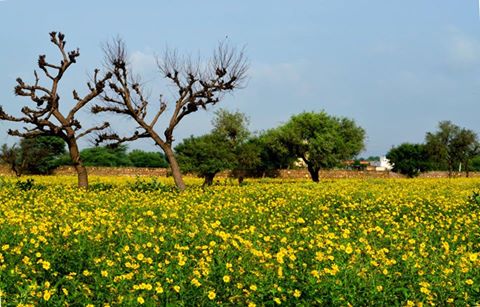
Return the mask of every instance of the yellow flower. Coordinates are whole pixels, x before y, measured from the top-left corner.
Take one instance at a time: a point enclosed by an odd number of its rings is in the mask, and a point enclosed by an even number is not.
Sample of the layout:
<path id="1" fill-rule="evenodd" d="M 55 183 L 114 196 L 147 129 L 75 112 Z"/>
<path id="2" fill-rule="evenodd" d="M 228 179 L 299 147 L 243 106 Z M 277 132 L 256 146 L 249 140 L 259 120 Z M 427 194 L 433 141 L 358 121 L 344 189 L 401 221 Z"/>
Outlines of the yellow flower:
<path id="1" fill-rule="evenodd" d="M 175 285 L 173 288 L 175 292 L 179 293 L 181 288 L 179 287 L 181 286 Z"/>
<path id="2" fill-rule="evenodd" d="M 160 294 L 164 292 L 163 288 L 161 286 L 157 286 L 155 289 L 156 293 Z"/>
<path id="3" fill-rule="evenodd" d="M 383 291 L 383 286 L 380 285 L 376 287 L 377 291 L 379 292 Z"/>
<path id="4" fill-rule="evenodd" d="M 43 261 L 42 264 L 43 269 L 48 270 L 49 270 L 51 266 L 49 262 L 47 261 Z"/>
<path id="5" fill-rule="evenodd" d="M 278 298 L 276 297 L 273 299 L 276 304 L 280 305 L 281 304 L 281 300 Z"/>
<path id="6" fill-rule="evenodd" d="M 225 275 L 224 277 L 223 275 L 223 280 L 225 283 L 229 283 L 231 281 L 231 277 L 229 275 Z"/>
<path id="7" fill-rule="evenodd" d="M 137 258 L 140 262 L 141 261 L 144 259 L 144 255 L 141 253 L 140 252 L 137 256 Z"/>
<path id="8" fill-rule="evenodd" d="M 66 288 L 62 288 L 62 292 L 63 292 L 65 296 L 68 296 L 69 293 L 67 289 Z"/>
<path id="9" fill-rule="evenodd" d="M 353 248 L 349 245 L 348 245 L 345 250 L 345 251 L 347 254 L 351 254 L 353 252 Z"/>
<path id="10" fill-rule="evenodd" d="M 43 294 L 43 298 L 46 302 L 47 301 L 51 298 L 51 292 L 49 290 L 45 290 Z"/>
<path id="11" fill-rule="evenodd" d="M 256 307 L 256 304 L 252 302 L 249 302 L 248 307 Z"/>
<path id="12" fill-rule="evenodd" d="M 252 285 L 248 288 L 250 288 L 250 290 L 255 291 L 257 290 L 257 286 L 256 285 Z"/>
<path id="13" fill-rule="evenodd" d="M 143 297 L 139 297 L 138 296 L 137 301 L 139 304 L 144 304 L 145 300 L 144 301 Z"/>
<path id="14" fill-rule="evenodd" d="M 471 279 L 468 279 L 464 282 L 468 285 L 471 285 L 475 282 Z"/>
<path id="15" fill-rule="evenodd" d="M 208 296 L 209 299 L 211 300 L 215 299 L 216 295 L 215 291 L 209 291 Z"/>
<path id="16" fill-rule="evenodd" d="M 108 276 L 108 272 L 104 270 L 101 271 L 101 276 L 103 277 L 107 277 Z"/>
<path id="17" fill-rule="evenodd" d="M 299 298 L 301 295 L 301 291 L 300 291 L 297 289 L 296 289 L 293 294 L 294 297 Z"/>

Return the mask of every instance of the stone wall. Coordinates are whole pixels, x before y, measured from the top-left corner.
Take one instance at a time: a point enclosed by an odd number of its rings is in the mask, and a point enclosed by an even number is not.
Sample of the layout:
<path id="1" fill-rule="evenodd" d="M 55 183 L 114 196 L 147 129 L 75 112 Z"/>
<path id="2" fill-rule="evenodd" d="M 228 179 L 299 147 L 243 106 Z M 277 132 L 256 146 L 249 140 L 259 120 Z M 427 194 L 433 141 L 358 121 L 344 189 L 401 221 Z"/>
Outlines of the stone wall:
<path id="1" fill-rule="evenodd" d="M 158 176 L 163 177 L 167 176 L 167 169 L 163 168 L 145 168 L 123 167 L 114 168 L 108 167 L 87 167 L 89 175 L 104 176 Z M 339 170 L 325 170 L 320 172 L 320 178 L 330 179 L 347 178 L 403 178 L 404 176 L 391 172 L 363 171 Z M 307 170 L 303 169 L 298 169 L 296 170 L 280 170 L 278 177 L 281 178 L 292 179 L 309 178 L 309 174 Z M 449 173 L 445 172 L 436 171 L 432 172 L 423 173 L 418 177 L 423 178 L 447 178 Z M 76 175 L 74 168 L 69 166 L 64 166 L 57 169 L 53 174 L 60 175 Z M 0 175 L 14 175 L 6 165 L 0 165 Z M 480 172 L 471 172 L 469 177 L 480 177 Z M 227 177 L 230 172 L 223 172 L 218 175 L 218 177 Z M 454 173 L 454 177 L 465 177 L 465 173 Z"/>

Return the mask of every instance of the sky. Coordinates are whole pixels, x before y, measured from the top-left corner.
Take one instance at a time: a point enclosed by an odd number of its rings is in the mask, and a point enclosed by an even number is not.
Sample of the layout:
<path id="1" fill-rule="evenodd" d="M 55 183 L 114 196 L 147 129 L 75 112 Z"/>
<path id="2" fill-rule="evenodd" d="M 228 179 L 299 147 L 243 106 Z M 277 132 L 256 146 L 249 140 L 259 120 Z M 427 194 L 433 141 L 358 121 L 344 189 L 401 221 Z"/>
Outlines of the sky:
<path id="1" fill-rule="evenodd" d="M 175 91 L 162 77 L 155 65 L 155 56 L 161 55 L 166 48 L 177 49 L 179 53 L 207 59 L 220 41 L 226 41 L 232 46 L 244 48 L 250 64 L 245 87 L 225 96 L 219 104 L 207 111 L 199 111 L 184 119 L 174 134 L 176 142 L 188 136 L 209 133 L 215 110 L 220 107 L 245 113 L 250 119 L 250 130 L 257 132 L 276 127 L 288 121 L 291 116 L 306 111 L 325 112 L 335 116 L 351 118 L 367 131 L 366 147 L 360 156 L 385 155 L 391 147 L 406 142 L 423 142 L 426 132 L 435 131 L 439 121 L 446 120 L 480 133 L 480 26 L 479 3 L 475 0 L 370 0 L 224 1 L 216 0 L 194 1 L 118 1 L 2 0 L 0 7 L 0 103 L 9 113 L 18 114 L 22 106 L 31 103 L 27 98 L 13 96 L 16 77 L 32 82 L 38 54 L 46 54 L 49 60 L 59 59 L 49 40 L 49 31 L 65 32 L 68 49 L 81 48 L 78 63 L 71 67 L 62 81 L 61 98 L 66 107 L 71 106 L 71 91 L 85 92 L 88 79 L 95 67 L 102 68 L 102 45 L 116 36 L 122 37 L 127 44 L 132 68 L 141 78 L 153 101 L 162 93 L 169 97 Z M 136 127 L 129 119 L 112 115 L 107 118 L 120 133 L 130 131 Z M 17 139 L 5 133 L 14 126 L 7 122 L 0 122 L 0 143 L 15 143 Z M 87 126 L 105 120 L 91 115 L 86 108 L 78 118 Z M 129 145 L 131 149 L 158 150 L 151 141 L 141 140 Z M 167 120 L 165 116 L 157 128 L 163 132 Z M 88 141 L 82 141 L 81 147 L 92 146 Z"/>

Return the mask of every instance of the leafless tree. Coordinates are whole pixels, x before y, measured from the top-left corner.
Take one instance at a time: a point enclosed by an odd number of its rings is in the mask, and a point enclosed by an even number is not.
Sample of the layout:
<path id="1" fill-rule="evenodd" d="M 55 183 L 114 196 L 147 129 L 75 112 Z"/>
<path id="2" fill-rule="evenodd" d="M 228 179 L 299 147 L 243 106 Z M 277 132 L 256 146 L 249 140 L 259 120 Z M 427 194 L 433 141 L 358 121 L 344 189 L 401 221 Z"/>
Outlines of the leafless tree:
<path id="1" fill-rule="evenodd" d="M 22 115 L 18 117 L 7 114 L 0 105 L 0 119 L 13 122 L 18 122 L 26 125 L 22 131 L 9 129 L 8 133 L 13 136 L 17 136 L 25 138 L 33 138 L 39 136 L 59 136 L 67 143 L 70 155 L 78 176 L 78 187 L 88 187 L 88 177 L 87 172 L 81 161 L 77 140 L 92 132 L 102 130 L 108 127 L 108 123 L 82 130 L 81 124 L 75 117 L 78 111 L 103 92 L 106 83 L 113 75 L 109 72 L 99 77 L 100 70 L 95 69 L 92 81 L 87 83 L 89 91 L 85 96 L 80 97 L 76 90 L 73 90 L 73 107 L 66 113 L 62 113 L 60 106 L 59 86 L 62 78 L 69 67 L 76 62 L 80 54 L 78 49 L 68 52 L 64 49 L 66 44 L 64 33 L 50 32 L 50 41 L 56 46 L 61 55 L 60 64 L 54 64 L 47 62 L 45 54 L 38 57 L 38 67 L 50 82 L 50 86 L 43 86 L 39 84 L 40 79 L 36 70 L 34 71 L 35 81 L 33 85 L 25 83 L 21 78 L 17 78 L 17 85 L 15 89 L 15 95 L 29 97 L 36 105 L 33 109 L 25 105 L 21 110 Z"/>
<path id="2" fill-rule="evenodd" d="M 172 149 L 172 144 L 174 140 L 173 132 L 182 119 L 201 108 L 206 110 L 209 105 L 214 105 L 219 102 L 224 94 L 242 86 L 248 67 L 244 53 L 221 43 L 214 51 L 212 58 L 204 65 L 199 61 L 195 61 L 187 57 L 179 57 L 175 51 L 167 51 L 162 58 L 157 58 L 157 64 L 160 71 L 163 75 L 177 90 L 172 102 L 173 108 L 169 108 L 168 102 L 161 95 L 157 106 L 151 106 L 151 101 L 145 96 L 143 86 L 132 77 L 131 66 L 127 63 L 128 58 L 125 43 L 119 38 L 105 45 L 106 62 L 113 76 L 109 83 L 109 89 L 102 93 L 103 104 L 92 107 L 92 113 L 109 112 L 130 116 L 139 125 L 135 132 L 129 136 L 122 137 L 115 133 L 98 133 L 97 143 L 106 142 L 117 144 L 142 138 L 151 138 L 164 152 L 169 162 L 176 186 L 183 191 L 185 187 L 180 169 Z M 167 106 L 171 113 L 170 117 L 165 123 L 163 137 L 156 126 L 160 118 L 167 110 Z"/>

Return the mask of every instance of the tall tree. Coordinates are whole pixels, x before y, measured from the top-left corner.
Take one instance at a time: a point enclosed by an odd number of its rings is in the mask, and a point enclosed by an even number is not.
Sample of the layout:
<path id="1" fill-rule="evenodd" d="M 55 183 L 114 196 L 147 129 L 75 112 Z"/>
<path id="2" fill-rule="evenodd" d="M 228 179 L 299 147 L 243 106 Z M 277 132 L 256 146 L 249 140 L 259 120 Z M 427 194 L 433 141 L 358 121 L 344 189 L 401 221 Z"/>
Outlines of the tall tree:
<path id="1" fill-rule="evenodd" d="M 457 168 L 461 169 L 461 163 L 468 176 L 470 162 L 474 157 L 480 153 L 480 147 L 477 134 L 471 130 L 464 128 L 458 126 L 449 121 L 441 121 L 438 125 L 438 130 L 435 132 L 428 132 L 426 135 L 426 143 L 427 149 L 431 157 L 439 164 L 444 164 L 448 170 L 450 178 Z"/>
<path id="2" fill-rule="evenodd" d="M 338 166 L 343 160 L 350 159 L 357 155 L 364 147 L 365 132 L 362 128 L 357 126 L 353 120 L 345 118 L 341 118 L 330 116 L 324 112 L 317 113 L 313 112 L 305 112 L 294 116 L 284 125 L 280 129 L 280 137 L 281 141 L 297 158 L 302 159 L 305 163 L 313 181 L 318 183 L 320 169 Z"/>
<path id="3" fill-rule="evenodd" d="M 220 101 L 224 93 L 233 91 L 241 86 L 247 71 L 247 64 L 244 54 L 221 43 L 215 50 L 211 59 L 204 65 L 189 58 L 180 58 L 176 52 L 165 52 L 164 57 L 157 60 L 159 70 L 163 75 L 177 90 L 173 103 L 173 108 L 162 135 L 157 125 L 159 119 L 167 110 L 167 101 L 161 95 L 157 109 L 148 109 L 151 102 L 144 94 L 144 89 L 137 80 L 133 79 L 124 42 L 120 38 L 105 46 L 106 60 L 107 64 L 114 76 L 109 84 L 110 91 L 102 95 L 104 104 L 92 108 L 92 113 L 109 112 L 127 115 L 133 119 L 139 126 L 132 136 L 122 137 L 115 133 L 102 133 L 98 135 L 97 144 L 104 141 L 118 143 L 136 140 L 140 138 L 151 138 L 164 152 L 169 163 L 176 186 L 181 190 L 185 189 L 181 171 L 172 149 L 174 131 L 178 125 L 185 117 L 201 108 L 205 109 L 210 105 L 214 105 Z"/>
<path id="4" fill-rule="evenodd" d="M 100 70 L 95 69 L 93 79 L 87 83 L 88 93 L 82 97 L 73 89 L 73 104 L 68 112 L 61 111 L 60 107 L 64 108 L 68 106 L 61 101 L 59 94 L 60 81 L 71 65 L 75 63 L 80 54 L 78 49 L 68 52 L 64 49 L 66 44 L 64 33 L 50 32 L 50 41 L 55 45 L 61 56 L 61 61 L 57 64 L 48 63 L 45 55 L 40 55 L 38 59 L 38 67 L 49 81 L 49 85 L 44 86 L 39 84 L 40 79 L 36 69 L 34 73 L 35 80 L 33 84 L 25 83 L 21 78 L 17 78 L 18 84 L 15 88 L 15 95 L 29 97 L 32 102 L 36 104 L 35 108 L 24 106 L 21 110 L 23 115 L 19 117 L 7 114 L 0 106 L 0 119 L 13 122 L 18 122 L 26 125 L 24 131 L 14 130 L 7 131 L 11 135 L 26 138 L 34 138 L 40 136 L 57 136 L 64 140 L 67 144 L 71 159 L 76 170 L 78 178 L 78 186 L 87 188 L 88 184 L 87 172 L 81 161 L 77 140 L 92 132 L 102 130 L 108 127 L 108 122 L 98 126 L 83 130 L 81 124 L 76 117 L 77 112 L 85 106 L 93 99 L 103 92 L 107 80 L 111 78 L 111 72 L 99 77 Z"/>

